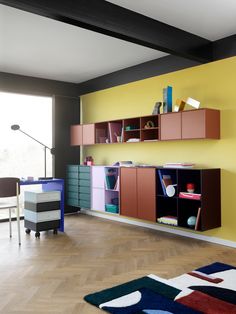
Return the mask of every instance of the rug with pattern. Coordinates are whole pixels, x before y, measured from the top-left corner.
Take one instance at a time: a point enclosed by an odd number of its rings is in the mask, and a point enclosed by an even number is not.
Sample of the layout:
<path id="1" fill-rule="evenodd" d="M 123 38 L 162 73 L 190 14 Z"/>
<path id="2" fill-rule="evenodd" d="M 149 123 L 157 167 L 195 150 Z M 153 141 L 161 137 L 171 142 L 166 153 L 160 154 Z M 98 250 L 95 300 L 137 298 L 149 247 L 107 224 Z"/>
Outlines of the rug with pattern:
<path id="1" fill-rule="evenodd" d="M 98 307 L 106 312 L 114 314 L 193 314 L 201 313 L 216 314 L 227 314 L 236 313 L 236 267 L 222 263 L 216 262 L 177 277 L 167 280 L 152 274 L 108 289 L 85 296 L 84 299 L 91 304 Z"/>

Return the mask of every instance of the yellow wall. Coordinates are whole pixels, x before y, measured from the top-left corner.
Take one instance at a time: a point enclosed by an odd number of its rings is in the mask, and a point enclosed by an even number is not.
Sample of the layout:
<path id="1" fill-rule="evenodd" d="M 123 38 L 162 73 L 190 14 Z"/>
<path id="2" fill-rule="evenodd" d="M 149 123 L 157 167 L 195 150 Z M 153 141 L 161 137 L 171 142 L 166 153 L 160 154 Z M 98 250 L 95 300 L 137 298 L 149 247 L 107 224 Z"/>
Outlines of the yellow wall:
<path id="1" fill-rule="evenodd" d="M 132 160 L 137 162 L 161 165 L 166 162 L 179 161 L 188 161 L 193 162 L 200 166 L 211 168 L 216 167 L 222 169 L 221 177 L 222 205 L 222 227 L 204 233 L 205 235 L 214 236 L 224 239 L 236 241 L 236 57 L 219 61 L 135 82 L 92 93 L 82 96 L 83 123 L 103 121 L 127 117 L 147 115 L 151 114 L 155 101 L 162 101 L 162 89 L 168 85 L 173 86 L 173 99 L 191 97 L 201 101 L 201 107 L 221 109 L 221 140 L 196 140 L 144 143 L 113 144 L 113 145 L 100 144 L 84 148 L 84 156 L 93 155 L 96 164 L 110 164 L 118 160 Z"/>

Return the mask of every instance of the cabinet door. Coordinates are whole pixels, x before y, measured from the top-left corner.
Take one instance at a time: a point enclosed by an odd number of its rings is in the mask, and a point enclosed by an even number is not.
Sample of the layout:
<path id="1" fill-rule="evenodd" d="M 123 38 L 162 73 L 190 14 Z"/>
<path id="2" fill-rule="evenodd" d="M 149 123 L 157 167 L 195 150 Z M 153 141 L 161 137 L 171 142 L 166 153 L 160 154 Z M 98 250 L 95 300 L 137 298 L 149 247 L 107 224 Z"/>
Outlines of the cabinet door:
<path id="1" fill-rule="evenodd" d="M 201 109 L 197 110 L 182 112 L 182 139 L 192 139 L 205 138 L 220 139 L 220 113 L 218 110 L 206 109 Z"/>
<path id="2" fill-rule="evenodd" d="M 101 211 L 105 211 L 105 193 L 104 189 L 98 188 L 93 188 L 92 191 L 92 209 L 94 210 Z"/>
<path id="3" fill-rule="evenodd" d="M 82 125 L 72 125 L 70 129 L 70 144 L 71 146 L 75 146 L 82 145 Z"/>
<path id="4" fill-rule="evenodd" d="M 151 168 L 141 169 L 137 169 L 137 189 L 138 211 L 138 218 L 151 221 L 156 222 L 156 170 Z"/>
<path id="5" fill-rule="evenodd" d="M 95 125 L 93 124 L 84 124 L 83 127 L 82 137 L 83 139 L 83 145 L 88 145 L 95 144 Z"/>
<path id="6" fill-rule="evenodd" d="M 206 136 L 206 129 L 205 114 L 205 110 L 188 110 L 190 111 L 182 112 L 182 138 L 184 139 L 188 139 L 205 138 Z"/>
<path id="7" fill-rule="evenodd" d="M 130 168 L 121 168 L 120 171 L 120 211 L 121 215 L 132 217 L 137 217 L 137 180 L 136 169 Z"/>
<path id="8" fill-rule="evenodd" d="M 164 114 L 160 115 L 161 119 L 161 140 L 174 140 L 181 139 L 181 113 L 166 113 L 168 114 Z"/>
<path id="9" fill-rule="evenodd" d="M 104 166 L 93 166 L 91 167 L 92 175 L 92 187 L 95 188 L 99 188 L 104 189 L 105 187 L 105 171 Z"/>

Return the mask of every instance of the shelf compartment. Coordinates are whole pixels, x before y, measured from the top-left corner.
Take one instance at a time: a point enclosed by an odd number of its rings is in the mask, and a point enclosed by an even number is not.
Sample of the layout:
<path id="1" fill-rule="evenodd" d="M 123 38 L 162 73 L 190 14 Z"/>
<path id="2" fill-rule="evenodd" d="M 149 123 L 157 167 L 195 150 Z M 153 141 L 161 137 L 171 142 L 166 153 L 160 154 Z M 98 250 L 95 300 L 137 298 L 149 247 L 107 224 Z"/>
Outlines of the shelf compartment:
<path id="1" fill-rule="evenodd" d="M 150 141 L 159 140 L 159 129 L 157 128 L 152 128 L 148 129 L 142 129 L 141 132 L 141 141 Z"/>
<path id="2" fill-rule="evenodd" d="M 119 143 L 123 141 L 122 138 L 123 121 L 121 120 L 115 120 L 117 121 L 112 121 L 108 122 L 108 126 L 109 142 L 112 143 Z"/>
<path id="3" fill-rule="evenodd" d="M 139 139 L 140 141 L 140 130 L 127 130 L 129 131 L 124 131 L 124 142 L 128 142 L 128 140 L 133 139 Z"/>
<path id="4" fill-rule="evenodd" d="M 191 169 L 183 169 L 185 170 L 180 169 L 178 172 L 178 182 L 179 192 L 187 192 L 187 184 L 189 183 L 193 183 L 194 185 L 194 192 L 192 193 L 200 194 L 202 193 L 201 182 L 201 172 L 197 170 Z"/>
<path id="5" fill-rule="evenodd" d="M 166 176 L 170 177 L 170 179 L 173 185 L 177 184 L 177 173 L 176 169 L 172 169 L 162 168 L 161 169 L 157 169 L 157 194 L 161 196 L 165 196 L 169 198 L 166 194 L 166 190 L 165 185 L 163 181 L 163 179 Z M 175 194 L 173 197 L 178 195 L 178 186 L 174 186 L 175 190 Z"/>
<path id="6" fill-rule="evenodd" d="M 178 219 L 179 227 L 182 227 L 187 228 L 193 230 L 195 229 L 195 225 L 191 228 L 188 224 L 187 222 L 189 217 L 193 216 L 197 219 L 199 207 L 200 209 L 202 205 L 200 200 L 195 200 L 194 202 L 187 199 L 179 199 L 178 202 Z M 200 210 L 200 221 L 199 221 L 197 230 L 200 231 L 202 230 L 201 225 L 201 218 L 202 210 Z"/>
<path id="7" fill-rule="evenodd" d="M 157 218 L 159 218 L 165 216 L 173 216 L 177 217 L 178 216 L 177 207 L 177 198 L 172 198 L 166 197 L 168 198 L 160 197 L 162 198 L 157 198 Z"/>
<path id="8" fill-rule="evenodd" d="M 141 129 L 140 128 L 140 118 L 128 118 L 130 119 L 125 119 L 124 122 L 124 131 L 137 130 Z"/>
<path id="9" fill-rule="evenodd" d="M 108 123 L 106 122 L 102 122 L 100 123 L 96 123 L 95 126 L 95 143 L 105 143 L 107 142 L 109 137 L 108 134 Z"/>
<path id="10" fill-rule="evenodd" d="M 159 115 L 149 115 L 151 116 L 147 116 L 141 117 L 140 127 L 141 129 L 145 129 L 148 130 L 150 128 L 155 128 L 159 127 Z"/>

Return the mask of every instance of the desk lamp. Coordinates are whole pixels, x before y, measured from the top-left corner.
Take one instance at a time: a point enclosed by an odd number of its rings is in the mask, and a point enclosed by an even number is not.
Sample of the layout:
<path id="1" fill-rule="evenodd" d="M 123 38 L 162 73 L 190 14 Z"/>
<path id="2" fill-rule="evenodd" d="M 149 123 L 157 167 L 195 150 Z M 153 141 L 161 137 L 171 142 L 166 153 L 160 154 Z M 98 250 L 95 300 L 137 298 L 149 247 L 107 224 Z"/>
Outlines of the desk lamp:
<path id="1" fill-rule="evenodd" d="M 47 148 L 51 153 L 51 154 L 55 154 L 55 150 L 54 148 L 50 148 L 33 137 L 22 130 L 21 131 L 20 126 L 15 124 L 15 125 L 10 126 L 12 127 L 10 128 L 15 131 L 19 131 L 32 139 L 37 142 L 44 147 L 44 177 L 40 177 L 39 180 L 43 180 L 52 179 L 52 177 L 46 177 L 46 152 Z"/>

